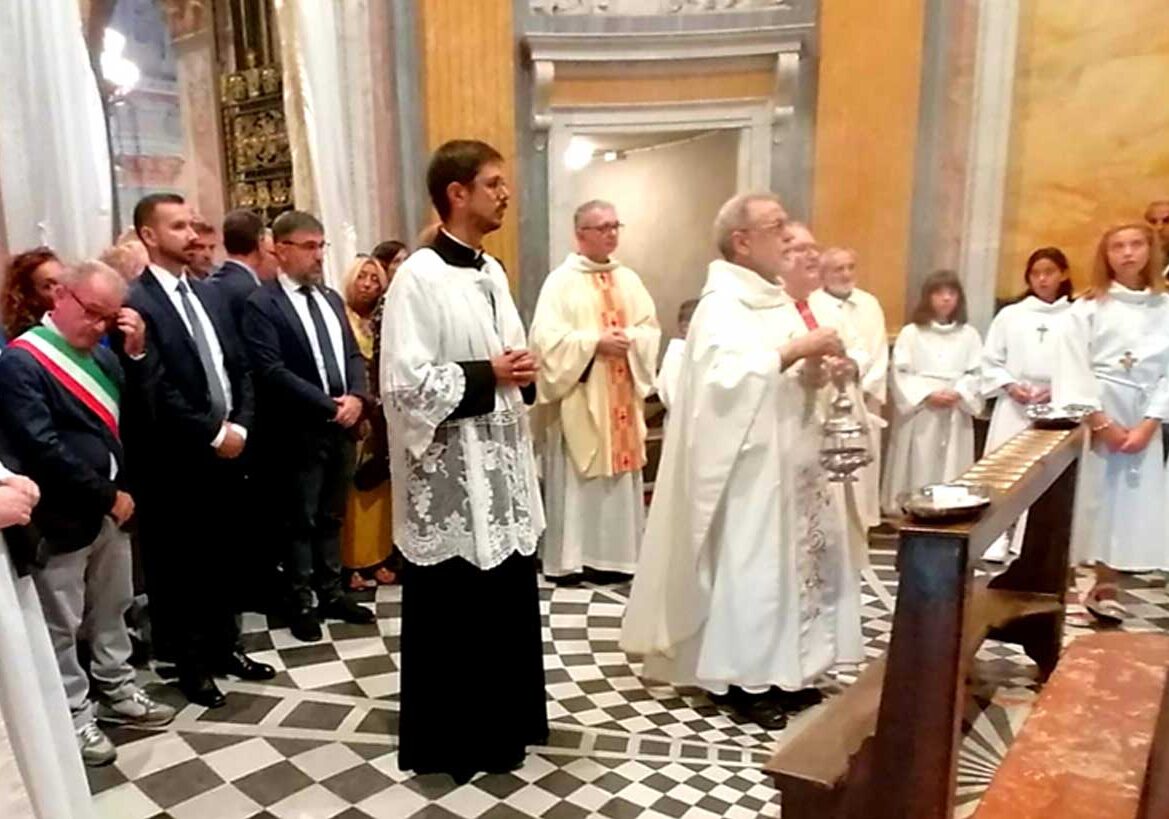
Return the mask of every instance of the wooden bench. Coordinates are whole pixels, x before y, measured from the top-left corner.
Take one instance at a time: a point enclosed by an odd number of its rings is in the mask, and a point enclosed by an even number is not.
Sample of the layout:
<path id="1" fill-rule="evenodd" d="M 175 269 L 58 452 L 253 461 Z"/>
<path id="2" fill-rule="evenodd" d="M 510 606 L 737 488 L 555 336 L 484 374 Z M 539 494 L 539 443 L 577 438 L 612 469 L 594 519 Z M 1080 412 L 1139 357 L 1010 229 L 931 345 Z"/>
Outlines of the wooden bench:
<path id="1" fill-rule="evenodd" d="M 899 587 L 888 654 L 868 667 L 855 684 L 800 723 L 800 733 L 784 742 L 764 768 L 781 791 L 784 819 L 949 819 L 953 815 L 957 756 L 967 677 L 979 646 L 987 637 L 1020 644 L 1037 665 L 1042 680 L 1054 671 L 1059 656 L 1069 567 L 1067 550 L 1075 482 L 1074 464 L 1082 441 L 1082 429 L 1063 432 L 1027 429 L 970 469 L 966 478 L 991 485 L 998 492 L 991 505 L 976 521 L 929 525 L 906 520 L 899 530 Z M 1021 555 L 1003 572 L 991 579 L 973 576 L 976 558 L 1029 507 L 1032 513 Z"/>
<path id="2" fill-rule="evenodd" d="M 1069 646 L 995 775 L 974 819 L 1164 819 L 1169 816 L 1169 806 L 1166 802 L 1169 711 L 1158 714 L 1169 700 L 1169 686 L 1165 685 L 1169 663 L 1169 635 L 1112 632 L 1093 634 L 1076 640 Z M 1162 733 L 1154 744 L 1158 727 Z"/>

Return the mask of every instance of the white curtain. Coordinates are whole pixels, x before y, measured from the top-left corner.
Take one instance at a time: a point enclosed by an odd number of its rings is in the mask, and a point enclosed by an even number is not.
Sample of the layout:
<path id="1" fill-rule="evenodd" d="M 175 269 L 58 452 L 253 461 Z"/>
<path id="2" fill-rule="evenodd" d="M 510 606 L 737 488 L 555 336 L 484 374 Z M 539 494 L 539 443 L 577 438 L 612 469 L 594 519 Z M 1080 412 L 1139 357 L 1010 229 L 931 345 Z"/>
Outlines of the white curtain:
<path id="1" fill-rule="evenodd" d="M 77 0 L 3 0 L 0 4 L 0 186 L 8 248 L 13 254 L 46 243 L 68 261 L 95 256 L 111 241 L 111 177 L 104 116 L 96 81 L 89 63 Z"/>
<path id="2" fill-rule="evenodd" d="M 294 167 L 294 194 L 298 209 L 309 211 L 322 220 L 330 246 L 326 254 L 326 279 L 334 287 L 358 252 L 369 252 L 378 241 L 379 211 L 374 151 L 388 149 L 377 138 L 373 112 L 372 37 L 376 35 L 370 21 L 369 0 L 275 0 L 280 33 L 285 89 L 285 109 Z"/>

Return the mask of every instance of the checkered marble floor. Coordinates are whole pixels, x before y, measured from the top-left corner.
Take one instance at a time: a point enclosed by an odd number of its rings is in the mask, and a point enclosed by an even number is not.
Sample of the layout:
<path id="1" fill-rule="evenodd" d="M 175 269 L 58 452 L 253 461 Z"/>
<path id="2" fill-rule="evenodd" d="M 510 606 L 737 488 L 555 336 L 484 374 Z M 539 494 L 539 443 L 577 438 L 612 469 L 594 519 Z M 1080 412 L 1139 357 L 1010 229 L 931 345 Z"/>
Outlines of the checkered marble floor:
<path id="1" fill-rule="evenodd" d="M 480 777 L 459 788 L 446 776 L 414 776 L 397 769 L 395 750 L 399 683 L 400 588 L 381 587 L 363 600 L 379 617 L 369 627 L 329 623 L 322 643 L 302 645 L 275 619 L 245 614 L 245 644 L 251 655 L 278 668 L 278 678 L 266 684 L 227 682 L 228 706 L 212 711 L 188 704 L 153 670 L 141 672 L 144 684 L 157 696 L 182 708 L 175 722 L 164 731 L 118 729 L 110 733 L 120 750 L 116 764 L 89 772 L 99 811 L 103 819 L 336 819 L 399 817 L 609 817 L 750 817 L 779 815 L 779 795 L 759 771 L 775 746 L 801 724 L 773 734 L 731 717 L 696 690 L 646 685 L 637 676 L 641 666 L 618 649 L 618 634 L 628 588 L 621 586 L 543 587 L 540 592 L 552 737 L 515 773 Z M 1036 696 L 1034 666 L 1014 647 L 989 642 L 979 655 L 978 685 L 968 713 L 958 786 L 958 817 L 969 816 Z M 887 650 L 896 585 L 892 550 L 876 548 L 864 582 L 862 615 L 868 656 L 878 656 Z M 1122 598 L 1135 616 L 1126 628 L 1169 630 L 1169 598 L 1163 576 L 1127 577 Z M 822 682 L 829 694 L 852 682 L 860 668 L 844 666 Z M 1091 628 L 1082 608 L 1069 608 L 1068 640 Z"/>

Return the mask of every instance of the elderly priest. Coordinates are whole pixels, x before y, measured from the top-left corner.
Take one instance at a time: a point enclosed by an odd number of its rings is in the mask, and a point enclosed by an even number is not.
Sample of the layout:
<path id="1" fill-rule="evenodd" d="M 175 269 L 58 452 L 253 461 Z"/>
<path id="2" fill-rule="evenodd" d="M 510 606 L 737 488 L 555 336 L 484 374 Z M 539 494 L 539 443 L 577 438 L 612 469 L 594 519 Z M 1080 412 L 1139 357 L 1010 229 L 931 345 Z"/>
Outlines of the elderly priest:
<path id="1" fill-rule="evenodd" d="M 683 686 L 701 686 L 741 715 L 772 731 L 785 727 L 787 713 L 817 700 L 813 680 L 840 661 L 858 661 L 862 655 L 858 594 L 847 556 L 839 505 L 831 502 L 826 473 L 818 463 L 819 414 L 813 411 L 828 374 L 842 362 L 844 348 L 834 328 L 808 330 L 778 276 L 785 267 L 788 238 L 787 216 L 779 200 L 771 194 L 743 194 L 725 203 L 715 222 L 721 259 L 713 262 L 688 335 L 670 427 L 621 638 L 622 649 L 645 655 L 644 677 Z"/>

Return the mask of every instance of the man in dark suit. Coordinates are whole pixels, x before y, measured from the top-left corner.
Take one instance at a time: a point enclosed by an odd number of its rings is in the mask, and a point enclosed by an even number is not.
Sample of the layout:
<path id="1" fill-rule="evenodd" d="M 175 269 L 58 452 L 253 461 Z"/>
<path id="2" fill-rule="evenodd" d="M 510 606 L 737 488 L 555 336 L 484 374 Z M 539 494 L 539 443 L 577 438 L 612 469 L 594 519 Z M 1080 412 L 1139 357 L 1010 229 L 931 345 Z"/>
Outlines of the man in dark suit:
<path id="1" fill-rule="evenodd" d="M 237 579 L 237 607 L 242 610 L 270 611 L 281 606 L 280 595 L 283 585 L 278 573 L 279 556 L 273 551 L 270 521 L 272 504 L 267 491 L 273 477 L 264 470 L 264 431 L 253 426 L 249 433 L 249 443 L 240 459 L 245 481 L 241 503 L 249 513 L 241 516 L 240 531 L 251 546 L 241 552 L 232 573 Z M 229 211 L 223 221 L 223 240 L 227 258 L 209 280 L 230 310 L 238 337 L 242 339 L 242 317 L 247 300 L 263 282 L 274 279 L 277 271 L 271 236 L 259 215 L 247 208 Z"/>
<path id="2" fill-rule="evenodd" d="M 273 488 L 277 509 L 276 519 L 284 523 L 284 569 L 291 586 L 290 627 L 294 636 L 309 643 L 321 639 L 321 618 L 336 618 L 352 623 L 373 623 L 375 614 L 348 597 L 341 584 L 340 532 L 355 459 L 353 434 L 368 399 L 364 361 L 354 339 L 340 294 L 322 284 L 323 226 L 314 216 L 293 210 L 279 215 L 272 226 L 280 272 L 276 280 L 265 284 L 249 298 L 242 325 L 256 380 L 260 418 L 272 447 L 270 467 L 281 483 Z M 318 608 L 311 606 L 314 590 Z"/>
<path id="3" fill-rule="evenodd" d="M 190 701 L 212 708 L 224 704 L 224 696 L 210 675 L 232 674 L 247 680 L 271 679 L 275 670 L 248 658 L 238 646 L 238 629 L 223 584 L 225 570 L 249 544 L 240 543 L 238 522 L 241 475 L 238 459 L 244 449 L 254 409 L 251 375 L 230 315 L 213 286 L 189 277 L 186 272 L 196 238 L 190 211 L 181 196 L 152 193 L 135 206 L 134 226 L 149 255 L 150 265 L 131 286 L 127 302 L 145 319 L 152 377 L 131 381 L 124 434 L 139 499 L 141 540 L 154 630 L 178 664 L 180 687 Z"/>
<path id="4" fill-rule="evenodd" d="M 61 280 L 61 295 L 42 323 L 16 338 L 0 358 L 0 424 L 24 471 L 41 489 L 41 499 L 31 518 L 39 531 L 42 565 L 33 572 L 72 716 L 82 759 L 89 765 L 108 764 L 117 755 L 114 746 L 97 726 L 97 721 L 152 726 L 168 724 L 176 714 L 171 707 L 154 701 L 137 686 L 130 661 L 131 643 L 124 617 L 133 597 L 130 540 L 123 527 L 134 512 L 134 500 L 127 490 L 120 430 L 121 395 L 125 379 L 116 355 L 99 344 L 108 331 L 117 332 L 131 369 L 145 369 L 145 330 L 140 315 L 121 307 L 126 287 L 119 274 L 100 262 L 87 262 L 66 271 Z M 102 701 L 95 707 L 89 696 L 90 680 L 76 652 L 79 634 L 89 642 L 92 659 L 90 670 Z"/>
<path id="5" fill-rule="evenodd" d="M 277 271 L 271 237 L 259 215 L 248 209 L 238 209 L 229 212 L 224 218 L 223 229 L 223 243 L 227 255 L 225 261 L 209 280 L 218 289 L 228 306 L 239 330 L 247 298 L 264 282 L 275 278 Z"/>

